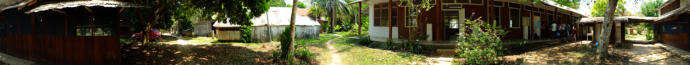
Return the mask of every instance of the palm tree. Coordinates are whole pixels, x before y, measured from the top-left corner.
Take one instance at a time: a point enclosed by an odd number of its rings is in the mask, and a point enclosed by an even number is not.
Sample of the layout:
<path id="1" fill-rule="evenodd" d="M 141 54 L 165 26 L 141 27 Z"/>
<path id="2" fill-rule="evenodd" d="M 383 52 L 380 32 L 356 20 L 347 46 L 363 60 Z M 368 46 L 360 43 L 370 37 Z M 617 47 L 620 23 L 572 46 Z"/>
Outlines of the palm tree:
<path id="1" fill-rule="evenodd" d="M 334 28 L 336 15 L 344 15 L 349 14 L 349 8 L 347 8 L 346 4 L 343 2 L 339 0 L 315 0 L 311 3 L 313 4 L 321 9 L 323 9 L 327 12 L 328 12 L 327 14 L 329 18 L 330 26 L 331 26 L 329 30 L 330 32 L 334 32 Z"/>

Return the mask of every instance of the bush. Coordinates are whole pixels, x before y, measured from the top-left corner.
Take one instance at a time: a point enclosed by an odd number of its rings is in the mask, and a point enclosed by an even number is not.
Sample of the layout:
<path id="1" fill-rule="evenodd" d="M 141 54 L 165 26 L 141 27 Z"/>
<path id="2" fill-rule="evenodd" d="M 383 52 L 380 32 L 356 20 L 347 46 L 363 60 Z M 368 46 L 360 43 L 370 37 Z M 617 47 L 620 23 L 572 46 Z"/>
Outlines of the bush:
<path id="1" fill-rule="evenodd" d="M 461 32 L 463 36 L 457 36 L 461 38 L 459 38 L 458 48 L 456 48 L 459 57 L 463 57 L 467 60 L 465 60 L 465 64 L 476 65 L 483 65 L 498 64 L 498 60 L 502 53 L 498 51 L 504 50 L 503 49 L 502 44 L 502 42 L 499 36 L 503 34 L 504 31 L 500 29 L 501 28 L 495 25 L 491 25 L 485 22 L 481 21 L 481 18 L 479 18 L 471 21 L 469 20 L 464 23 L 466 25 L 465 27 L 461 27 L 461 30 L 466 30 L 465 32 Z"/>
<path id="2" fill-rule="evenodd" d="M 289 57 L 288 58 L 296 57 L 300 59 L 302 59 L 302 61 L 310 62 L 314 57 L 315 59 L 315 54 L 310 52 L 306 46 L 305 47 L 305 43 L 299 44 L 301 43 L 293 43 L 294 45 L 294 53 L 292 54 L 288 54 Z M 288 46 L 288 45 L 291 41 L 292 40 L 289 35 L 290 35 L 290 26 L 289 26 L 285 28 L 285 29 L 281 34 L 279 38 L 279 40 L 281 44 L 281 49 L 284 53 L 284 51 L 290 51 L 284 46 Z M 296 63 L 292 61 L 290 60 L 287 62 Z"/>
<path id="3" fill-rule="evenodd" d="M 241 32 L 241 39 L 240 37 L 241 42 L 248 43 L 252 42 L 252 36 L 251 38 L 252 32 L 252 26 L 250 25 L 243 25 L 241 30 L 242 34 Z"/>

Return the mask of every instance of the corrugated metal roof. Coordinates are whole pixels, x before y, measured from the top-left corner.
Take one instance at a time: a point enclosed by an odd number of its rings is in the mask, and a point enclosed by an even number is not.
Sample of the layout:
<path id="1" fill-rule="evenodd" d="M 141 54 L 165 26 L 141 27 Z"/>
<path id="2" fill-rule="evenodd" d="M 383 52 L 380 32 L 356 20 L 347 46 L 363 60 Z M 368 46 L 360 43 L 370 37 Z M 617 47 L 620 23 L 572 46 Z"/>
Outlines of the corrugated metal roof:
<path id="1" fill-rule="evenodd" d="M 251 19 L 254 24 L 252 25 L 255 26 L 276 25 L 289 25 L 290 23 L 290 18 L 292 10 L 292 8 L 286 7 L 271 7 L 268 12 L 265 13 L 259 17 L 258 17 Z M 299 9 L 299 7 L 296 13 L 298 14 L 295 17 L 295 25 L 312 26 L 320 26 L 320 24 L 316 21 L 307 16 L 309 10 L 307 9 Z"/>
<path id="2" fill-rule="evenodd" d="M 258 17 L 256 17 L 250 20 L 254 23 L 253 24 L 252 26 L 267 26 L 265 25 L 275 26 L 290 25 L 290 18 L 292 10 L 292 8 L 286 7 L 271 7 L 267 12 Z M 298 8 L 296 17 L 295 18 L 295 25 L 298 26 L 320 26 L 320 23 L 316 21 L 308 16 L 307 17 L 309 9 L 302 9 Z M 216 24 L 212 25 L 215 27 L 239 27 L 240 25 L 235 24 L 225 23 L 217 21 Z M 229 21 L 231 19 L 225 19 Z"/>
<path id="3" fill-rule="evenodd" d="M 141 5 L 138 5 L 130 3 L 115 1 L 68 1 L 66 2 L 62 2 L 47 4 L 41 5 L 26 12 L 24 13 L 31 13 L 43 11 L 53 9 L 71 8 L 81 6 L 90 6 L 88 7 L 94 6 L 111 7 L 145 7 Z"/>
<path id="4" fill-rule="evenodd" d="M 34 0 L 0 0 L 0 12 L 1 12 L 8 9 L 15 8 L 26 5 L 28 3 Z"/>

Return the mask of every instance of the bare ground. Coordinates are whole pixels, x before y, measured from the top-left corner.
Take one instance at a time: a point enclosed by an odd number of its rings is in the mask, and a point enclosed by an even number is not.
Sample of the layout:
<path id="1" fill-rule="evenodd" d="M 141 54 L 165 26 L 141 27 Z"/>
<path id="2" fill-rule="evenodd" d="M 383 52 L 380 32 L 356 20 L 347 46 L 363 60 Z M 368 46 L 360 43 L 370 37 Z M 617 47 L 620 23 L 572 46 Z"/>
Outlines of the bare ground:
<path id="1" fill-rule="evenodd" d="M 551 65 L 574 64 L 582 64 L 587 65 L 596 64 L 600 64 L 596 58 L 597 57 L 594 51 L 595 47 L 591 45 L 589 41 L 578 42 L 570 43 L 553 47 L 545 48 L 537 50 L 514 55 L 505 56 L 505 60 L 509 62 L 519 63 L 523 65 Z M 685 65 L 689 64 L 689 61 L 683 60 L 677 56 L 657 46 L 649 44 L 635 44 L 628 48 L 620 48 L 614 47 L 609 49 L 609 55 L 607 58 L 608 60 L 603 64 L 620 65 Z M 518 59 L 522 59 L 524 61 L 522 63 L 518 62 Z"/>

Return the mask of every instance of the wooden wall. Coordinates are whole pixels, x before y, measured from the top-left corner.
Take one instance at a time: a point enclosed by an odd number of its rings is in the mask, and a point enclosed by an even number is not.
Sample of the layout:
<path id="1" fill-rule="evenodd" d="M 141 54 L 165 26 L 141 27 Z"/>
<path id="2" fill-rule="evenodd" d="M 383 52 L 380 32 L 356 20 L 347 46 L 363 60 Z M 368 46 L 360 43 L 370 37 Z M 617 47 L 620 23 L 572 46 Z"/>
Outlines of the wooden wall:
<path id="1" fill-rule="evenodd" d="M 3 40 L 7 40 L 1 48 L 7 50 L 1 52 L 17 57 L 35 62 L 39 65 L 119 65 L 121 60 L 119 36 L 118 33 L 119 25 L 114 23 L 119 23 L 119 14 L 115 11 L 119 11 L 115 8 L 92 7 L 95 13 L 91 14 L 82 7 L 75 8 L 59 9 L 67 13 L 63 13 L 51 11 L 47 11 L 28 14 L 24 14 L 24 12 L 12 12 L 11 17 L 4 19 L 5 23 L 12 26 L 5 32 L 0 33 L 1 34 L 6 35 Z M 94 25 L 103 25 L 103 28 L 110 28 L 111 32 L 110 35 L 102 36 L 81 36 L 77 35 L 78 26 L 91 26 Z"/>
<path id="2" fill-rule="evenodd" d="M 115 36 L 101 37 L 88 37 L 66 36 L 50 36 L 28 35 L 8 35 L 6 39 L 8 43 L 6 49 L 10 50 L 7 53 L 11 55 L 36 62 L 39 64 L 58 65 L 102 65 L 119 64 L 121 60 L 120 59 L 119 41 L 117 41 L 119 38 Z"/>
<path id="3" fill-rule="evenodd" d="M 690 50 L 690 40 L 688 32 L 690 32 L 690 23 L 690 14 L 682 14 L 675 20 L 673 20 L 669 22 L 665 22 L 656 24 L 657 26 L 661 28 L 654 28 L 657 29 L 661 29 L 656 31 L 659 37 L 654 39 L 660 39 L 659 41 L 663 43 L 683 49 L 688 50 Z M 675 29 L 672 28 L 676 27 L 675 28 Z"/>

